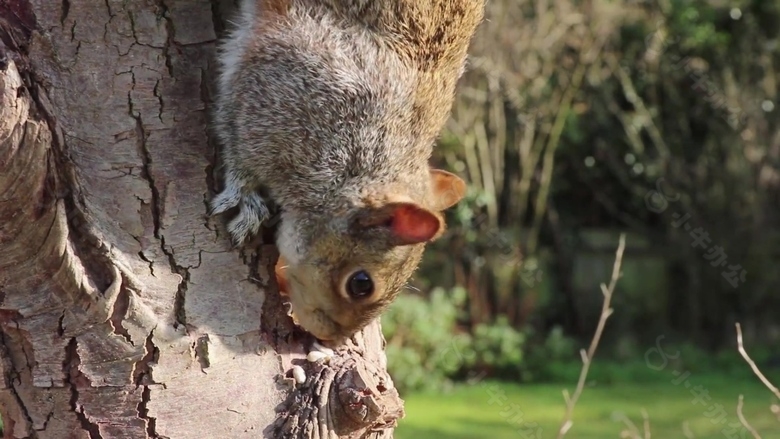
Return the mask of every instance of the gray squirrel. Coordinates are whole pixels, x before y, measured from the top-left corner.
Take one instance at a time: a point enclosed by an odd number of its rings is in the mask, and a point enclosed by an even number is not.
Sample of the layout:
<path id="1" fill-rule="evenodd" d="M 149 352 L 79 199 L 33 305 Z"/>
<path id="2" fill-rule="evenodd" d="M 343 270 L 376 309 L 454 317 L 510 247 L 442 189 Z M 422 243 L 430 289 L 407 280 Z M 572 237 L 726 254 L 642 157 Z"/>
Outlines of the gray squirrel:
<path id="1" fill-rule="evenodd" d="M 388 307 L 418 267 L 426 244 L 440 238 L 446 227 L 442 212 L 461 201 L 467 185 L 454 174 L 429 167 L 432 148 L 450 113 L 458 80 L 464 70 L 468 47 L 484 12 L 485 0 L 242 0 L 233 27 L 220 42 L 219 66 L 213 128 L 221 147 L 223 188 L 210 202 L 210 216 L 238 206 L 238 213 L 226 226 L 234 245 L 243 244 L 270 217 L 269 202 L 278 206 L 280 213 L 276 242 L 281 258 L 276 270 L 281 292 L 289 296 L 294 322 L 321 340 L 339 343 L 363 328 Z"/>

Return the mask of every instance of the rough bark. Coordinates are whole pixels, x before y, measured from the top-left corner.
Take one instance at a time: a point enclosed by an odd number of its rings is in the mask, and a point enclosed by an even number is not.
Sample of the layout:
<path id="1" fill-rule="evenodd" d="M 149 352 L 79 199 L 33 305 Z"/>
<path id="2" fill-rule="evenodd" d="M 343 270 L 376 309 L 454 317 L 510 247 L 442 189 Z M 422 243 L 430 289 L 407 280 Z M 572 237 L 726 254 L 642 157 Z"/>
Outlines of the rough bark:
<path id="1" fill-rule="evenodd" d="M 303 358 L 309 339 L 290 324 L 271 274 L 276 258 L 274 246 L 260 244 L 242 252 L 231 250 L 219 220 L 205 218 L 206 202 L 213 190 L 214 148 L 208 143 L 207 114 L 216 30 L 223 5 L 205 0 L 9 0 L 0 3 L 0 116 L 0 411 L 4 424 L 4 438 L 152 438 L 391 437 L 395 420 L 404 415 L 401 402 L 386 371 L 379 323 L 370 326 L 328 362 L 310 363 Z M 294 363 L 303 366 L 309 379 L 301 385 L 282 377 Z"/>

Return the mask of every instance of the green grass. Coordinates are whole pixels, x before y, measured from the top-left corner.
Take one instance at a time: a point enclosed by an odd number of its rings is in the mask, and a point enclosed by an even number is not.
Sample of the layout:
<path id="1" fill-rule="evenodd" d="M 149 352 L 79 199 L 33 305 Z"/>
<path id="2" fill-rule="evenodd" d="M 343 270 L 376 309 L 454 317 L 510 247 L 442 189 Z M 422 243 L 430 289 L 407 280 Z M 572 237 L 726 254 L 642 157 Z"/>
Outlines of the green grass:
<path id="1" fill-rule="evenodd" d="M 727 375 L 692 374 L 688 379 L 689 389 L 682 383 L 675 385 L 670 382 L 676 378 L 670 374 L 668 380 L 652 383 L 593 385 L 586 387 L 574 411 L 574 425 L 566 437 L 570 439 L 602 439 L 619 438 L 625 424 L 615 418 L 617 413 L 624 413 L 641 429 L 643 408 L 648 411 L 653 439 L 684 438 L 681 426 L 686 420 L 697 439 L 753 438 L 748 432 L 729 436 L 720 431 L 725 427 L 739 421 L 736 415 L 736 406 L 739 393 L 745 396 L 744 415 L 761 434 L 763 439 L 780 439 L 780 423 L 769 410 L 774 396 L 755 379 L 731 378 Z M 491 382 L 459 387 L 447 394 L 414 394 L 404 396 L 406 417 L 401 420 L 395 434 L 396 439 L 448 438 L 452 439 L 555 438 L 564 412 L 564 404 L 561 392 L 565 385 L 543 384 L 531 384 L 527 385 Z M 694 396 L 690 390 L 699 385 L 709 391 L 711 398 L 706 405 L 692 403 Z M 714 404 L 722 404 L 726 414 L 725 423 L 719 425 L 706 415 Z M 519 426 L 536 422 L 541 429 L 541 436 L 518 434 Z M 491 388 L 500 390 L 507 398 L 500 403 L 491 402 Z M 517 412 L 512 409 L 522 411 L 522 425 L 509 422 Z"/>

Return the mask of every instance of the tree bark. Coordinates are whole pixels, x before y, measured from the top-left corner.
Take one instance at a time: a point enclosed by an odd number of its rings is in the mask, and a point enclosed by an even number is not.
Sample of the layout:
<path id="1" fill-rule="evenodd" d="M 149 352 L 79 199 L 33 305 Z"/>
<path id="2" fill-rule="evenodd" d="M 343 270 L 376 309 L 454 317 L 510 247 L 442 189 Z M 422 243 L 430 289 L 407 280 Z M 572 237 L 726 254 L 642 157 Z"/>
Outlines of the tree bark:
<path id="1" fill-rule="evenodd" d="M 231 250 L 220 220 L 205 217 L 207 199 L 214 193 L 215 148 L 208 141 L 207 116 L 215 41 L 224 5 L 206 0 L 5 0 L 0 3 L 0 149 L 0 406 L 4 438 L 139 438 L 390 437 L 396 420 L 403 416 L 402 403 L 385 369 L 384 343 L 378 321 L 354 338 L 328 362 L 309 363 L 304 357 L 311 339 L 293 326 L 278 295 L 272 269 L 278 257 L 270 239 L 242 251 Z M 302 385 L 284 377 L 294 363 L 304 368 L 308 378 Z"/>

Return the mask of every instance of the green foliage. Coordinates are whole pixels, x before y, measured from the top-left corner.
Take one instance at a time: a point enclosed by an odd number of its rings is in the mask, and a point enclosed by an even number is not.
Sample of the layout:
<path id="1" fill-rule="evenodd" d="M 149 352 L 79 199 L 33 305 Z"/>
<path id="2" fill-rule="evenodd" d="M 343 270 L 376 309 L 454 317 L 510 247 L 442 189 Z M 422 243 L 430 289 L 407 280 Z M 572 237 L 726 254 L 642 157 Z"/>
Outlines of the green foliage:
<path id="1" fill-rule="evenodd" d="M 544 346 L 545 352 L 549 358 L 561 360 L 564 360 L 571 357 L 575 351 L 576 347 L 576 342 L 572 339 L 566 336 L 560 326 L 555 326 L 550 332 L 545 340 Z"/>
<path id="2" fill-rule="evenodd" d="M 477 325 L 474 330 L 473 341 L 470 348 L 474 355 L 467 356 L 466 366 L 474 370 L 491 371 L 491 376 L 505 378 L 517 378 L 520 374 L 523 357 L 523 347 L 526 336 L 511 326 L 505 316 L 499 316 L 495 323 Z"/>
<path id="3" fill-rule="evenodd" d="M 470 343 L 470 335 L 457 333 L 457 322 L 460 310 L 466 298 L 466 291 L 460 287 L 449 291 L 437 287 L 432 291 L 430 301 L 415 295 L 401 295 L 382 318 L 384 336 L 388 342 L 387 349 L 388 367 L 399 391 L 434 389 L 443 389 L 450 385 L 450 378 L 463 367 L 465 359 L 463 354 Z"/>
<path id="4" fill-rule="evenodd" d="M 667 381 L 676 376 L 672 372 L 689 372 L 696 375 L 714 375 L 727 373 L 736 379 L 751 380 L 753 372 L 735 348 L 722 349 L 716 352 L 709 352 L 689 342 L 675 343 L 663 340 L 660 344 L 667 358 L 667 363 L 663 364 L 663 357 L 658 354 L 655 345 L 635 345 L 632 341 L 630 348 L 617 343 L 614 347 L 600 345 L 595 359 L 591 365 L 588 376 L 588 382 L 595 384 L 636 383 L 657 383 Z M 528 382 L 576 383 L 583 366 L 578 350 L 587 348 L 590 341 L 580 343 L 564 334 L 560 327 L 555 327 L 544 339 L 543 343 L 528 344 L 522 370 L 522 381 Z M 761 366 L 768 367 L 773 358 L 772 350 L 766 347 L 754 346 L 751 350 L 751 357 Z"/>
<path id="5" fill-rule="evenodd" d="M 561 327 L 556 326 L 543 338 L 542 342 L 529 345 L 526 351 L 527 360 L 522 370 L 522 380 L 526 382 L 543 381 L 569 381 L 573 376 L 576 381 L 577 372 L 572 373 L 570 365 L 577 362 L 576 351 L 576 342 L 565 335 Z"/>
<path id="6" fill-rule="evenodd" d="M 564 138 L 569 144 L 578 145 L 582 144 L 586 140 L 585 133 L 580 124 L 581 119 L 576 112 L 569 110 L 566 115 L 565 129 L 563 133 Z"/>
<path id="7" fill-rule="evenodd" d="M 449 291 L 436 287 L 428 299 L 413 295 L 401 295 L 382 319 L 384 333 L 388 343 L 387 349 L 388 367 L 397 387 L 404 393 L 415 391 L 445 391 L 451 389 L 456 380 L 468 374 L 513 381 L 536 382 L 577 383 L 582 366 L 578 350 L 588 345 L 565 335 L 561 327 L 556 326 L 546 334 L 535 334 L 529 329 L 522 331 L 513 328 L 505 317 L 501 316 L 491 323 L 476 325 L 471 333 L 463 331 L 458 324 L 466 298 L 466 291 L 462 288 L 455 288 Z M 734 348 L 711 353 L 691 343 L 662 342 L 662 348 L 669 360 L 662 366 L 662 357 L 656 354 L 647 354 L 655 345 L 639 345 L 633 341 L 625 341 L 612 347 L 602 346 L 590 369 L 587 381 L 592 384 L 641 383 L 659 383 L 671 380 L 673 371 L 688 372 L 697 376 L 727 373 L 736 378 L 750 380 L 752 376 L 751 370 Z M 772 350 L 753 346 L 751 354 L 758 364 L 768 364 L 772 357 Z"/>
<path id="8" fill-rule="evenodd" d="M 445 390 L 451 386 L 453 379 L 463 376 L 466 371 L 485 372 L 487 376 L 514 379 L 518 378 L 521 371 L 525 335 L 511 326 L 505 317 L 499 317 L 494 323 L 476 325 L 472 334 L 458 330 L 458 318 L 466 297 L 466 291 L 462 288 L 455 288 L 449 292 L 437 287 L 432 292 L 429 300 L 413 295 L 401 295 L 382 318 L 383 332 L 388 342 L 387 349 L 388 367 L 397 387 L 402 391 Z"/>
<path id="9" fill-rule="evenodd" d="M 679 35 L 681 47 L 687 50 L 715 49 L 721 47 L 727 46 L 730 40 L 730 34 L 717 29 L 716 21 L 723 18 L 728 17 L 729 8 L 721 8 L 705 7 L 699 2 L 694 3 L 686 0 L 679 0 L 672 3 L 672 9 L 668 14 L 671 32 L 675 35 Z"/>
<path id="10" fill-rule="evenodd" d="M 464 233 L 473 232 L 466 236 L 466 240 L 470 242 L 477 239 L 478 235 L 475 230 L 471 227 L 473 222 L 477 216 L 478 212 L 487 204 L 487 195 L 472 185 L 469 185 L 464 199 L 447 212 L 451 217 L 450 226 L 458 226 L 462 228 Z"/>

